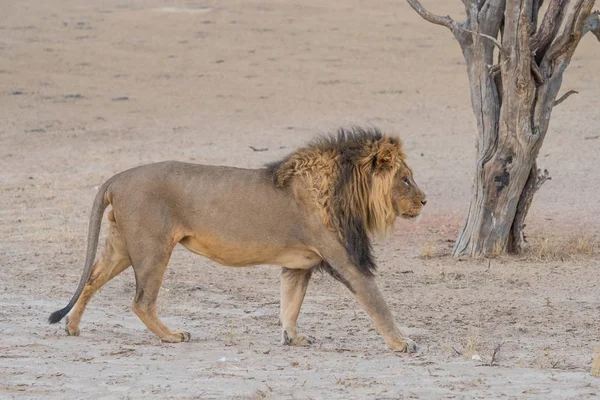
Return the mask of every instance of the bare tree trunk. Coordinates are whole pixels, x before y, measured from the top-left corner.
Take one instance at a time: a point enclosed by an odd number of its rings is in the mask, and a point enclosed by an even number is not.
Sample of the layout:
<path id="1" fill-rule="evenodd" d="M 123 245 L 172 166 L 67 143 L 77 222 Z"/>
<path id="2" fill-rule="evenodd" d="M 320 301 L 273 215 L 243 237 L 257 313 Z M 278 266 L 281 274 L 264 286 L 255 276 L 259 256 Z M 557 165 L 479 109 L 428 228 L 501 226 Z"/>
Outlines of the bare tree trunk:
<path id="1" fill-rule="evenodd" d="M 535 193 L 549 177 L 547 170 L 542 173 L 537 169 L 536 159 L 548 128 L 552 108 L 571 93 L 556 101 L 563 74 L 582 36 L 591 31 L 600 39 L 600 20 L 598 12 L 592 13 L 595 0 L 575 0 L 570 13 L 566 15 L 570 0 L 550 0 L 542 21 L 538 24 L 543 0 L 463 0 L 467 19 L 457 23 L 451 18 L 434 15 L 423 8 L 418 0 L 406 0 L 428 22 L 449 27 L 460 44 L 466 63 L 470 85 L 472 106 L 478 126 L 477 155 L 471 202 L 465 222 L 454 248 L 453 256 L 482 256 L 496 254 L 506 251 L 517 252 L 522 250 L 525 238 L 523 231 L 525 219 Z M 499 54 L 499 62 L 495 65 L 493 59 L 495 46 Z M 564 30 L 559 30 L 564 20 Z"/>

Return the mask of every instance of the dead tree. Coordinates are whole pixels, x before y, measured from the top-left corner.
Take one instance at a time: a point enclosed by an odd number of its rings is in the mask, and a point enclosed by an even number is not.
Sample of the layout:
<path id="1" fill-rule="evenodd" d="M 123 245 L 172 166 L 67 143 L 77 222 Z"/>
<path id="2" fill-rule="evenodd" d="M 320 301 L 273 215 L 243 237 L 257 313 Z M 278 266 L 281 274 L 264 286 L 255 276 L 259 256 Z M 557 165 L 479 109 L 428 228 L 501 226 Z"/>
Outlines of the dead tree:
<path id="1" fill-rule="evenodd" d="M 424 8 L 418 0 L 407 0 L 411 7 L 423 18 L 429 22 L 449 28 L 460 45 L 466 64 L 470 87 L 472 105 L 478 128 L 476 168 L 469 211 L 453 251 L 454 256 L 483 256 L 506 251 L 516 254 L 522 250 L 524 243 L 524 221 L 535 193 L 549 176 L 547 171 L 538 170 L 536 159 L 547 131 L 553 108 L 574 92 L 570 90 L 557 100 L 564 73 L 581 38 L 590 31 L 600 40 L 600 20 L 598 11 L 592 12 L 595 0 L 549 0 L 543 13 L 542 0 L 463 0 L 467 18 L 459 23 L 448 16 L 435 15 Z"/>

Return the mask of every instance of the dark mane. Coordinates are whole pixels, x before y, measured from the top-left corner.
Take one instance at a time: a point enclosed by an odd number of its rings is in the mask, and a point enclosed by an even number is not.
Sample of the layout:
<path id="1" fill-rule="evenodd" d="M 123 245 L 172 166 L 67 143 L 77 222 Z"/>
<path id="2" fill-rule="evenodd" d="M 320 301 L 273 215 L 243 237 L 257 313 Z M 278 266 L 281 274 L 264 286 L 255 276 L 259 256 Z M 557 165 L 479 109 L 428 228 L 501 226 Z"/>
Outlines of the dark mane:
<path id="1" fill-rule="evenodd" d="M 318 137 L 306 146 L 295 151 L 282 160 L 266 165 L 266 175 L 276 186 L 281 188 L 289 186 L 294 178 L 302 179 L 307 175 L 311 175 L 314 186 L 318 181 L 318 188 L 314 189 L 324 207 L 322 218 L 325 225 L 337 230 L 339 240 L 346 250 L 350 259 L 364 275 L 371 275 L 376 268 L 369 232 L 381 230 L 383 223 L 377 211 L 373 211 L 373 203 L 385 201 L 373 194 L 374 174 L 380 177 L 395 173 L 397 162 L 404 157 L 399 139 L 385 135 L 376 128 L 349 127 L 340 129 L 334 134 Z M 383 205 L 376 210 L 385 209 Z M 379 178 L 379 182 L 386 178 Z"/>
<path id="2" fill-rule="evenodd" d="M 280 186 L 277 181 L 277 173 L 282 164 L 286 162 L 292 155 L 306 149 L 310 148 L 324 150 L 335 150 L 339 152 L 341 157 L 340 164 L 355 163 L 358 155 L 364 150 L 364 144 L 369 141 L 381 140 L 384 136 L 382 132 L 376 127 L 369 127 L 365 128 L 356 126 L 352 126 L 347 128 L 341 127 L 333 134 L 322 135 L 314 139 L 306 146 L 287 156 L 281 160 L 266 164 L 266 171 L 267 175 L 276 185 Z"/>
<path id="3" fill-rule="evenodd" d="M 335 134 L 323 135 L 313 140 L 308 146 L 316 146 L 324 149 L 329 148 L 333 148 L 342 151 L 357 151 L 364 150 L 364 142 L 381 140 L 384 136 L 382 132 L 377 127 L 369 127 L 365 128 L 356 126 L 353 126 L 348 128 L 340 127 Z"/>

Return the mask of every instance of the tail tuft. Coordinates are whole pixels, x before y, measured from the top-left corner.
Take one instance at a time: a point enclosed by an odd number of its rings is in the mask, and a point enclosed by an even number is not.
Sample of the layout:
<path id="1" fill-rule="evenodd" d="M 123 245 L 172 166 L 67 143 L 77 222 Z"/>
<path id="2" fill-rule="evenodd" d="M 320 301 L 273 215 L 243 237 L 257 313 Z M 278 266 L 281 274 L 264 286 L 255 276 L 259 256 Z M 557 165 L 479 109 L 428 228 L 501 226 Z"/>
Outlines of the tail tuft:
<path id="1" fill-rule="evenodd" d="M 53 324 L 57 323 L 62 320 L 65 316 L 70 311 L 71 307 L 68 306 L 60 310 L 53 312 L 50 316 L 48 320 L 49 324 Z"/>

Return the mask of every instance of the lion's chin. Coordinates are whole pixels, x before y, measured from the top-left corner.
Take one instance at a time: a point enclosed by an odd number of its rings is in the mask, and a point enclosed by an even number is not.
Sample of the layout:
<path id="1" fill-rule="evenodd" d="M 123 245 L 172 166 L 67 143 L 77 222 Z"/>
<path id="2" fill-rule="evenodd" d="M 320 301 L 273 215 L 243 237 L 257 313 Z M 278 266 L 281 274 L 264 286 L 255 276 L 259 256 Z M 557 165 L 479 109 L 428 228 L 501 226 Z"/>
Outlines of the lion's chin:
<path id="1" fill-rule="evenodd" d="M 412 214 L 414 213 L 405 212 L 400 215 L 403 219 L 416 221 L 420 219 L 421 214 L 420 213 Z"/>

